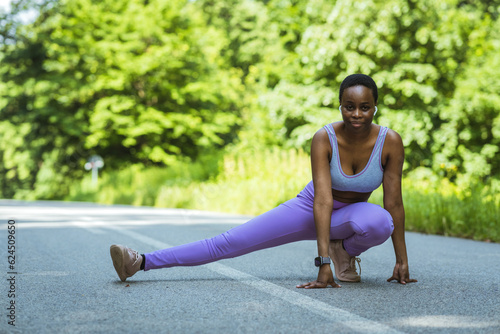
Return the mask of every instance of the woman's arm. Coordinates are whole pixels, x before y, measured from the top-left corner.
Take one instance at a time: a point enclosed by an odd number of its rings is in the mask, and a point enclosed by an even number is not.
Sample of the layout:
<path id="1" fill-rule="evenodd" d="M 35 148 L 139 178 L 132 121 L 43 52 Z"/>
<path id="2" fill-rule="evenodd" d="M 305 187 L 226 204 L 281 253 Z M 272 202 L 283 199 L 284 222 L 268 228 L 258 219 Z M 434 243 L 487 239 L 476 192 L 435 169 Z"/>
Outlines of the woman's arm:
<path id="1" fill-rule="evenodd" d="M 312 175 L 314 187 L 314 197 L 313 210 L 317 235 L 318 256 L 329 257 L 329 251 L 331 216 L 333 209 L 333 199 L 331 187 L 331 179 L 329 161 L 331 155 L 329 138 L 325 130 L 321 129 L 313 138 L 311 150 L 311 159 Z"/>
<path id="2" fill-rule="evenodd" d="M 401 187 L 402 171 L 404 160 L 404 147 L 401 137 L 395 132 L 389 129 L 383 149 L 387 151 L 387 156 L 384 171 L 383 185 L 384 197 L 384 208 L 392 215 L 394 226 L 394 231 L 392 235 L 392 240 L 396 258 L 396 263 L 392 277 L 387 281 L 397 280 L 400 284 L 405 284 L 409 282 L 417 282 L 413 279 L 410 279 L 406 246 L 405 239 L 405 215 Z"/>
<path id="3" fill-rule="evenodd" d="M 311 149 L 311 159 L 312 175 L 314 187 L 314 199 L 313 210 L 317 235 L 318 256 L 329 257 L 331 215 L 333 210 L 333 200 L 331 186 L 331 179 L 329 162 L 331 154 L 331 149 L 328 135 L 324 129 L 320 129 L 313 137 Z M 301 288 L 325 288 L 329 285 L 336 287 L 340 287 L 334 281 L 332 271 L 330 265 L 325 264 L 320 267 L 317 280 L 297 286 Z"/>

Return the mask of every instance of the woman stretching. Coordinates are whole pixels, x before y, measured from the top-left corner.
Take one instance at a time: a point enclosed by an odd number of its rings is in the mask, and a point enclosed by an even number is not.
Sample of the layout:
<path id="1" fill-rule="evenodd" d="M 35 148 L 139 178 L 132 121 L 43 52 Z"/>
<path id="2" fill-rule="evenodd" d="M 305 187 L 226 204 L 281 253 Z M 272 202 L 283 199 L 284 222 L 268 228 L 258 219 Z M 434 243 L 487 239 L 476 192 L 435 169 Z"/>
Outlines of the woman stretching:
<path id="1" fill-rule="evenodd" d="M 378 93 L 376 84 L 368 75 L 354 74 L 345 78 L 340 87 L 339 100 L 343 121 L 328 124 L 316 132 L 312 140 L 311 153 L 312 180 L 296 197 L 261 215 L 220 235 L 207 239 L 144 254 L 120 245 L 111 245 L 110 252 L 115 270 L 122 281 L 139 271 L 180 266 L 196 266 L 223 259 L 232 258 L 262 249 L 302 240 L 317 240 L 318 256 L 314 259 L 319 271 L 317 280 L 296 286 L 300 288 L 313 288 L 340 287 L 334 280 L 331 266 L 333 262 L 336 277 L 339 281 L 356 282 L 361 281 L 355 266 L 358 256 L 371 247 L 382 244 L 392 235 L 396 261 L 392 276 L 387 281 L 397 280 L 401 284 L 417 281 L 410 278 L 405 240 L 405 217 L 401 191 L 402 168 L 404 160 L 404 148 L 401 138 L 395 131 L 371 122 L 377 110 Z M 384 208 L 367 202 L 371 193 L 383 184 Z"/>

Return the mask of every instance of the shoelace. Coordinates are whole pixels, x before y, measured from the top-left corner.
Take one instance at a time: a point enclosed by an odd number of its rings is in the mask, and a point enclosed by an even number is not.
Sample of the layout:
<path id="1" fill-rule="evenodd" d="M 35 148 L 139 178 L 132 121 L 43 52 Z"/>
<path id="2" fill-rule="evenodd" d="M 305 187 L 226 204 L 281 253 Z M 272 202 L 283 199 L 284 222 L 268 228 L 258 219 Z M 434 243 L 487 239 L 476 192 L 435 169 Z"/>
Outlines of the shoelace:
<path id="1" fill-rule="evenodd" d="M 138 252 L 139 251 L 133 251 L 135 250 L 128 249 L 128 253 L 133 257 L 133 264 L 131 265 L 135 265 L 139 260 L 140 262 L 140 256 Z"/>
<path id="2" fill-rule="evenodd" d="M 355 266 L 357 262 L 359 269 L 360 270 L 359 275 L 361 275 L 361 267 L 360 262 L 361 264 L 361 259 L 357 257 L 352 257 L 350 263 L 350 268 L 348 269 L 354 270 L 352 271 L 356 272 L 356 268 Z"/>

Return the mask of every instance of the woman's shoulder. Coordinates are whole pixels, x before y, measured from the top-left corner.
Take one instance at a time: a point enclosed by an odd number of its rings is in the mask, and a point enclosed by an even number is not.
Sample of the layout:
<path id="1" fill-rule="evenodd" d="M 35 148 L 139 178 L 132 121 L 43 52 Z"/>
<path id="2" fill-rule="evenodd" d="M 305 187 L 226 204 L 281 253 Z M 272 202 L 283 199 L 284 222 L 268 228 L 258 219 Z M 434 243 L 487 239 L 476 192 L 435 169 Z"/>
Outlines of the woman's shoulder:
<path id="1" fill-rule="evenodd" d="M 314 134 L 312 138 L 311 146 L 314 147 L 321 147 L 329 149 L 331 145 L 331 141 L 332 139 L 335 135 L 335 131 L 332 131 L 331 125 L 334 123 L 330 123 L 326 125 L 317 130 Z"/>
<path id="2" fill-rule="evenodd" d="M 385 140 L 393 143 L 396 144 L 402 143 L 402 139 L 400 135 L 395 131 L 387 127 L 383 127 L 386 128 L 387 128 L 386 138 Z"/>
<path id="3" fill-rule="evenodd" d="M 342 121 L 336 121 L 338 122 L 333 122 L 328 124 L 327 126 L 331 126 L 334 130 L 338 130 L 342 126 L 344 122 Z"/>
<path id="4" fill-rule="evenodd" d="M 325 133 L 330 135 L 337 136 L 337 134 L 339 131 L 343 123 L 343 121 L 338 121 L 336 122 L 328 123 L 318 130 L 317 132 L 325 132 Z"/>
<path id="5" fill-rule="evenodd" d="M 343 123 L 341 122 L 332 122 L 334 123 L 329 123 L 325 125 L 318 129 L 314 135 L 315 136 L 328 136 L 328 134 L 335 134 L 336 131 L 338 127 L 339 123 Z"/>
<path id="6" fill-rule="evenodd" d="M 395 131 L 387 127 L 387 131 L 386 136 L 384 141 L 384 145 L 383 154 L 387 154 L 391 156 L 399 156 L 404 157 L 404 145 L 401 136 Z"/>

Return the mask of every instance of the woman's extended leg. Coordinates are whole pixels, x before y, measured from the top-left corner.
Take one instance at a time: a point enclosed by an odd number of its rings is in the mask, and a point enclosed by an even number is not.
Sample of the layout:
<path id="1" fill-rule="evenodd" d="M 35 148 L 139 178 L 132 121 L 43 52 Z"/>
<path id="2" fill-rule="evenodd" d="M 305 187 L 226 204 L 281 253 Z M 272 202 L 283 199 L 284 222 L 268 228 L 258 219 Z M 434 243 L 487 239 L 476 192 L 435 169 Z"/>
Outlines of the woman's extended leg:
<path id="1" fill-rule="evenodd" d="M 303 240 L 316 240 L 316 234 L 312 206 L 313 199 L 311 185 L 307 186 L 298 196 L 261 215 L 256 217 L 249 221 L 215 237 L 202 240 L 145 254 L 145 270 L 178 266 L 195 266 L 223 259 L 237 257 L 258 250 L 277 246 L 292 242 Z M 331 221 L 331 239 L 344 239 L 344 247 L 349 255 L 356 256 L 370 248 L 384 242 L 392 233 L 393 227 L 392 218 L 386 210 L 377 205 L 365 202 L 350 204 L 336 202 Z"/>
<path id="2" fill-rule="evenodd" d="M 314 189 L 311 181 L 298 196 L 259 216 L 220 235 L 210 238 L 145 254 L 145 270 L 178 266 L 195 266 L 219 260 L 238 256 L 262 249 L 302 240 L 316 240 L 316 233 L 313 214 Z M 335 202 L 331 222 L 331 239 L 339 239 L 344 241 L 344 246 L 347 251 L 346 255 L 348 259 L 361 253 L 369 248 L 382 243 L 391 235 L 393 228 L 391 215 L 379 206 L 365 202 L 351 204 Z M 131 276 L 139 269 L 137 262 L 137 252 L 122 246 L 113 245 L 111 253 L 114 265 L 122 281 Z"/>
<path id="3" fill-rule="evenodd" d="M 299 196 L 286 202 L 271 210 L 254 218 L 249 221 L 215 237 L 206 239 L 145 254 L 145 270 L 178 266 L 195 266 L 219 260 L 243 255 L 253 251 L 276 246 L 300 240 L 314 240 L 316 236 L 314 221 L 310 203 L 303 196 Z"/>

